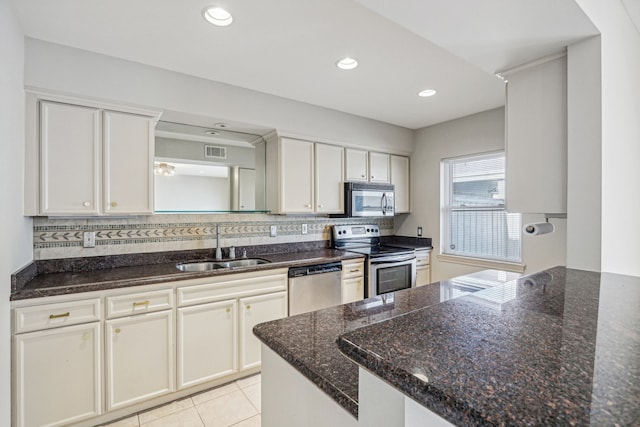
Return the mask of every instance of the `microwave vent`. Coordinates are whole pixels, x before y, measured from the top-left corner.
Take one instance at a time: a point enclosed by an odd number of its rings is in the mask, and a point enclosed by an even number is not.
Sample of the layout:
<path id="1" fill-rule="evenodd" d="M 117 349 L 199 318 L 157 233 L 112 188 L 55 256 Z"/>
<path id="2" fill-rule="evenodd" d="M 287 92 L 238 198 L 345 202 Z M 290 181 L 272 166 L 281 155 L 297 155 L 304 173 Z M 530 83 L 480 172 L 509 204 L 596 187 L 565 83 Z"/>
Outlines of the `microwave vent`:
<path id="1" fill-rule="evenodd" d="M 224 147 L 209 145 L 205 145 L 205 158 L 226 159 L 227 157 L 227 149 L 228 148 Z"/>

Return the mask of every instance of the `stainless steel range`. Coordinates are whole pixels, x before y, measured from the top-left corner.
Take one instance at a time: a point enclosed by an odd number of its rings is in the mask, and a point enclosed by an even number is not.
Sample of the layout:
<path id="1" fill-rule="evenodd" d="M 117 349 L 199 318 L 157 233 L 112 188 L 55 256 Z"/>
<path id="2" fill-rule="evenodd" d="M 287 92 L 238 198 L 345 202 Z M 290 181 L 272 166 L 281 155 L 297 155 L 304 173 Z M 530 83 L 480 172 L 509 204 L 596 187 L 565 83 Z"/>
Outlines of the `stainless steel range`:
<path id="1" fill-rule="evenodd" d="M 380 244 L 380 233 L 378 225 L 333 225 L 333 239 L 335 248 L 365 255 L 366 259 L 366 279 L 367 285 L 365 298 L 414 287 L 416 282 L 416 257 L 413 249 Z"/>

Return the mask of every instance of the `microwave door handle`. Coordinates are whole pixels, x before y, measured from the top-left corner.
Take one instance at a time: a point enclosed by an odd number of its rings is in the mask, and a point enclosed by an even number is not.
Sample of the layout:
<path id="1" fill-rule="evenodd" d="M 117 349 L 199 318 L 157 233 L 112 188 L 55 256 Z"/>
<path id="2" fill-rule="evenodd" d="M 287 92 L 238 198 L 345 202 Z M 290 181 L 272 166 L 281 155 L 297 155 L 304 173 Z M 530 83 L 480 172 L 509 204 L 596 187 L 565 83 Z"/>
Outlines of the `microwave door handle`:
<path id="1" fill-rule="evenodd" d="M 381 199 L 381 209 L 383 216 L 386 212 L 386 206 L 387 202 L 386 197 L 386 193 L 383 193 Z"/>

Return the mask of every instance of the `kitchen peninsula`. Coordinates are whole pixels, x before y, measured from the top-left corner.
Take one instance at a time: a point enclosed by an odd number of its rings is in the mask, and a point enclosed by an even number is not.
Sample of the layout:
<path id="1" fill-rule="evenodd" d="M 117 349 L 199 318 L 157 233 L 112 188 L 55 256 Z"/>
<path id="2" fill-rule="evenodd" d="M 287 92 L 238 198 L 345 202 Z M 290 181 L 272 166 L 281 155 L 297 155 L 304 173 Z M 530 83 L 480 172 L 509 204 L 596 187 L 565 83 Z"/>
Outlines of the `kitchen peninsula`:
<path id="1" fill-rule="evenodd" d="M 400 426 L 423 425 L 427 419 L 438 425 L 638 425 L 640 417 L 640 278 L 596 273 L 558 267 L 464 295 L 461 291 L 465 281 L 457 279 L 260 325 L 253 330 L 263 343 L 263 426 L 270 427 L 290 418 L 301 425 Z M 302 388 L 274 397 L 270 392 L 275 374 Z M 314 384 L 325 393 L 312 394 Z M 304 401 L 311 393 L 315 398 L 313 402 Z M 439 302 L 457 294 L 461 297 Z"/>

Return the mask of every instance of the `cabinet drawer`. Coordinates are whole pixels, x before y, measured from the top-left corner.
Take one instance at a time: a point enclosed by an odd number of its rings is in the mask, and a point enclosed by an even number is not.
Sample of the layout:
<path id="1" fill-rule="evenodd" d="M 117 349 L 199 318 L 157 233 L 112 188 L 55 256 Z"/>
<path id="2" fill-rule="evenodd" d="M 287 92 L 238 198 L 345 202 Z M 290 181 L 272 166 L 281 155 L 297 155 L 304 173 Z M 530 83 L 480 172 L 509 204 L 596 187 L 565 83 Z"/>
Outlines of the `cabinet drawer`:
<path id="1" fill-rule="evenodd" d="M 16 308 L 14 311 L 15 315 L 15 333 L 19 333 L 38 330 L 91 322 L 100 320 L 101 316 L 101 307 L 99 297 L 94 299 L 33 306 Z"/>
<path id="2" fill-rule="evenodd" d="M 422 266 L 429 265 L 430 263 L 430 251 L 416 251 L 416 265 L 418 266 Z"/>
<path id="3" fill-rule="evenodd" d="M 351 278 L 360 277 L 364 275 L 364 260 L 359 260 L 355 261 L 342 261 L 342 278 L 345 279 Z"/>
<path id="4" fill-rule="evenodd" d="M 161 310 L 169 309 L 173 307 L 173 289 L 170 289 L 156 291 L 107 297 L 106 304 L 107 318 L 127 316 L 135 314 L 153 312 Z"/>
<path id="5" fill-rule="evenodd" d="M 288 282 L 287 269 L 280 269 L 274 274 L 263 274 L 258 276 L 254 273 L 239 274 L 230 276 L 224 276 L 212 279 L 211 283 L 181 287 L 177 289 L 178 306 L 184 306 L 241 297 L 287 290 Z"/>

